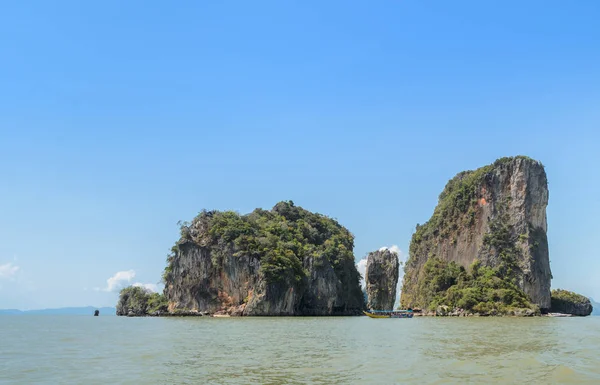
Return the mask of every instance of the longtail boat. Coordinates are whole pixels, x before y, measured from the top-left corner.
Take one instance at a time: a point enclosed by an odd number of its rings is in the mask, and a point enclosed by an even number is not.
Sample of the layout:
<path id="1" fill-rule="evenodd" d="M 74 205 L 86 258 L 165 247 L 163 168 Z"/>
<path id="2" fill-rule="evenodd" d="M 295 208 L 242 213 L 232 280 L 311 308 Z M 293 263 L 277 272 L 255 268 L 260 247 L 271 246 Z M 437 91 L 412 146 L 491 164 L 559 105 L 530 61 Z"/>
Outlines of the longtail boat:
<path id="1" fill-rule="evenodd" d="M 371 318 L 413 318 L 413 310 L 370 310 L 368 311 L 363 311 L 364 314 Z"/>

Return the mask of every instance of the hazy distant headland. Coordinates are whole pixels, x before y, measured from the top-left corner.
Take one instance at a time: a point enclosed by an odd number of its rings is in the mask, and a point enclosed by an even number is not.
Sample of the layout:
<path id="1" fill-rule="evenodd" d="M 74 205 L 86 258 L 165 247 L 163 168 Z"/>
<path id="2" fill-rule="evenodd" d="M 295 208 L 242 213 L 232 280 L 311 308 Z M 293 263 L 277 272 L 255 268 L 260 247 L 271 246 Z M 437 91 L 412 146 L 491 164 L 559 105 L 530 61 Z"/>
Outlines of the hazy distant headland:
<path id="1" fill-rule="evenodd" d="M 25 310 L 25 311 L 14 309 L 0 309 L 0 315 L 93 315 L 95 310 L 99 310 L 101 316 L 105 315 L 109 315 L 113 316 L 116 315 L 116 309 L 113 307 L 95 307 L 89 306 L 87 307 L 72 307 L 48 309 Z"/>
<path id="2" fill-rule="evenodd" d="M 291 201 L 278 202 L 271 210 L 257 209 L 245 216 L 231 211 L 203 211 L 189 223 L 182 223 L 180 237 L 171 250 L 163 276 L 165 287 L 163 294 L 150 293 L 141 288 L 130 287 L 121 291 L 116 314 L 129 316 L 164 315 L 278 316 L 283 315 L 359 315 L 368 305 L 380 307 L 394 298 L 399 266 L 392 256 L 373 254 L 367 302 L 359 285 L 360 276 L 354 263 L 354 236 L 336 220 L 298 207 Z M 593 309 L 588 299 L 567 291 L 551 291 L 551 278 L 547 234 L 546 208 L 549 196 L 545 168 L 540 162 L 524 156 L 497 159 L 499 160 L 476 170 L 461 172 L 448 182 L 429 221 L 417 226 L 412 238 L 401 293 L 401 306 L 428 315 L 446 316 L 493 315 L 533 316 L 555 311 L 587 316 Z M 394 290 L 387 295 L 380 290 Z"/>

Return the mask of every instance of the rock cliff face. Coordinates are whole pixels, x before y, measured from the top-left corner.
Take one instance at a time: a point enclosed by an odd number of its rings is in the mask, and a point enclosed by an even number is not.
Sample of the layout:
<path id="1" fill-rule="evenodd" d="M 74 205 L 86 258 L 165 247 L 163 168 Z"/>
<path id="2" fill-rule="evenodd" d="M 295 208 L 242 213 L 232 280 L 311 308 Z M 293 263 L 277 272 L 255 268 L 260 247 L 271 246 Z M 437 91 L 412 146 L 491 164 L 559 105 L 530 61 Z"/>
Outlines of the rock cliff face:
<path id="1" fill-rule="evenodd" d="M 427 261 L 434 258 L 447 262 L 452 262 L 468 271 L 476 260 L 498 278 L 512 282 L 527 295 L 532 303 L 537 305 L 544 311 L 550 308 L 550 287 L 551 277 L 547 237 L 546 207 L 548 203 L 547 177 L 543 165 L 529 157 L 500 158 L 494 164 L 472 171 L 461 172 L 448 182 L 430 220 L 422 226 L 418 225 L 410 244 L 409 258 L 406 264 L 401 301 L 403 307 L 425 307 L 429 305 L 422 295 L 423 284 L 418 283 L 424 272 L 423 268 Z M 511 299 L 500 298 L 506 302 Z"/>
<path id="2" fill-rule="evenodd" d="M 589 298 L 583 296 L 566 290 L 556 289 L 558 290 L 552 290 L 551 297 L 551 312 L 575 315 L 576 316 L 587 316 L 591 314 L 593 310 L 592 304 Z"/>
<path id="3" fill-rule="evenodd" d="M 280 202 L 270 211 L 258 209 L 246 216 L 231 212 L 202 211 L 190 224 L 184 224 L 181 229 L 181 238 L 172 250 L 164 276 L 165 286 L 164 294 L 169 303 L 169 311 L 186 311 L 236 315 L 260 316 L 311 315 L 359 315 L 364 305 L 362 292 L 359 285 L 360 276 L 354 264 L 353 249 L 353 236 L 334 220 L 318 214 L 311 213 L 289 202 Z"/>
<path id="4" fill-rule="evenodd" d="M 388 310 L 393 309 L 396 297 L 396 291 L 399 275 L 399 262 L 397 254 L 387 249 L 376 251 L 368 254 L 365 277 L 366 289 L 368 299 L 367 308 L 375 310 Z"/>

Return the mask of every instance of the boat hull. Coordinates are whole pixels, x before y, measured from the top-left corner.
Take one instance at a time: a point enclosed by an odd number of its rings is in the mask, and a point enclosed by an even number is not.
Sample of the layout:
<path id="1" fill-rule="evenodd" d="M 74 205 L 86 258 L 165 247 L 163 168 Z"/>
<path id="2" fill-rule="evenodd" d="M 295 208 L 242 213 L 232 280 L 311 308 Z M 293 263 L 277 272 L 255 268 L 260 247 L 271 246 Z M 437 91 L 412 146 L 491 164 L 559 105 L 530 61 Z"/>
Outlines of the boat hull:
<path id="1" fill-rule="evenodd" d="M 410 318 L 414 317 L 412 311 L 398 311 L 380 312 L 379 314 L 371 312 L 363 311 L 364 314 L 371 318 Z"/>
<path id="2" fill-rule="evenodd" d="M 390 316 L 388 315 L 379 315 L 364 311 L 363 312 L 364 314 L 371 318 L 390 318 Z"/>

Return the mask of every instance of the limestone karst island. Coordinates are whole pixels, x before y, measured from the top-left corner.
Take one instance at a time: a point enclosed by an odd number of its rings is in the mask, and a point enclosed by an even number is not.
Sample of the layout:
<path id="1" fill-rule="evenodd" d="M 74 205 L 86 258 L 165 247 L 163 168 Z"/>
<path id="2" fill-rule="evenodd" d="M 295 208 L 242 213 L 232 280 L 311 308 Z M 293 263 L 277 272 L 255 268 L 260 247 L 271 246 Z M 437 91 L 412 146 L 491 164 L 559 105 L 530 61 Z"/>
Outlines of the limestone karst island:
<path id="1" fill-rule="evenodd" d="M 365 278 L 366 299 L 363 294 L 353 252 L 354 236 L 348 229 L 329 217 L 307 211 L 290 201 L 278 202 L 271 210 L 257 209 L 245 216 L 231 211 L 203 211 L 189 223 L 181 224 L 181 235 L 169 254 L 163 276 L 165 288 L 162 294 L 148 292 L 138 286 L 122 289 L 117 307 L 117 315 L 140 316 L 199 315 L 228 316 L 311 316 L 360 315 L 366 309 L 391 310 L 396 301 L 399 266 L 398 256 L 387 249 L 369 253 Z M 492 164 L 473 171 L 460 172 L 447 183 L 429 221 L 417 226 L 410 243 L 409 257 L 405 265 L 399 307 L 413 310 L 416 315 L 458 316 L 529 316 L 556 313 L 585 316 L 593 312 L 589 298 L 564 290 L 551 290 L 552 275 L 549 258 L 546 212 L 549 196 L 546 172 L 541 162 L 523 156 L 498 159 Z"/>

